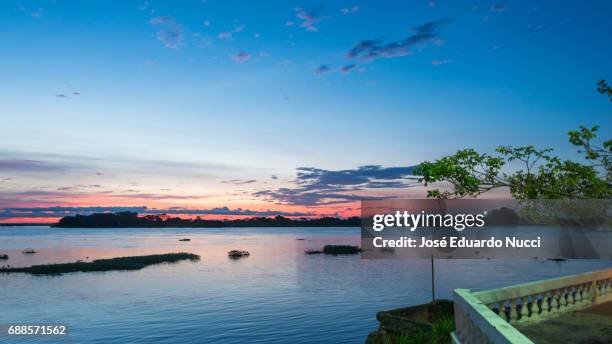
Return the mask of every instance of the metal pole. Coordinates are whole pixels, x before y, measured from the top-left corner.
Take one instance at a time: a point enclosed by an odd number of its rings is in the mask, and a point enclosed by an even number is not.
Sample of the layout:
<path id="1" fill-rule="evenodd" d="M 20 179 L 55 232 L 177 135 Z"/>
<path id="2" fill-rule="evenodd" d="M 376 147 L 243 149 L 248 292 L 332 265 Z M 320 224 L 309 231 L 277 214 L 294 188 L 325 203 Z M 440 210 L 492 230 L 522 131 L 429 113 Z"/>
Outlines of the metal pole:
<path id="1" fill-rule="evenodd" d="M 432 254 L 431 256 L 431 280 L 432 298 L 432 302 L 436 301 L 435 300 L 435 283 L 434 264 L 434 258 Z"/>

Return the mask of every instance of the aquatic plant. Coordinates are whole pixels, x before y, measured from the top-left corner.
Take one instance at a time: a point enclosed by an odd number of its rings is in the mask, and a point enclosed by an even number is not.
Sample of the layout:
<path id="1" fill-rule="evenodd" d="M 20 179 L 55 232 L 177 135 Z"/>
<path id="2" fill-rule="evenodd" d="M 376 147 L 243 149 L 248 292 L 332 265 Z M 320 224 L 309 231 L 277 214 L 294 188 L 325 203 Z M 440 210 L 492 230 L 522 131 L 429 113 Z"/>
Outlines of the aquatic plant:
<path id="1" fill-rule="evenodd" d="M 356 246 L 346 245 L 325 245 L 323 249 L 323 253 L 328 254 L 336 255 L 341 254 L 356 254 L 360 252 L 362 252 L 361 251 L 360 247 Z"/>
<path id="2" fill-rule="evenodd" d="M 233 259 L 245 257 L 250 255 L 251 254 L 247 251 L 243 250 L 232 250 L 228 252 L 228 256 L 231 258 L 235 258 Z"/>
<path id="3" fill-rule="evenodd" d="M 72 263 L 51 264 L 41 265 L 35 265 L 28 267 L 4 267 L 0 268 L 0 273 L 28 273 L 37 275 L 44 274 L 58 274 L 74 272 L 91 272 L 102 271 L 125 270 L 138 270 L 150 265 L 165 263 L 175 263 L 184 260 L 196 261 L 200 259 L 200 256 L 192 253 L 169 253 L 153 255 L 120 257 L 108 259 L 100 259 L 89 262 L 84 262 L 80 261 Z"/>

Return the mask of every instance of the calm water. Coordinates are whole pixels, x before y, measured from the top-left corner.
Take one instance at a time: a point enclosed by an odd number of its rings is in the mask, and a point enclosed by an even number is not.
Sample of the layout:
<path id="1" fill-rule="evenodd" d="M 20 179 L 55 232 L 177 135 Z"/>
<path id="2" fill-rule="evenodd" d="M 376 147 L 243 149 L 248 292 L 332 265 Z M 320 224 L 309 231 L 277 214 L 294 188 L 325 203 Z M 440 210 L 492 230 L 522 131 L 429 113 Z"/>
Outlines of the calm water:
<path id="1" fill-rule="evenodd" d="M 359 228 L 256 228 L 234 229 L 54 229 L 43 227 L 0 227 L 0 253 L 8 253 L 11 259 L 0 263 L 15 266 L 122 256 L 184 251 L 202 255 L 201 261 L 155 266 L 131 272 L 75 273 L 52 277 L 37 277 L 24 274 L 0 275 L 0 323 L 64 323 L 70 326 L 70 335 L 63 339 L 19 339 L 12 342 L 78 343 L 360 343 L 378 326 L 374 316 L 379 310 L 403 307 L 429 301 L 431 296 L 429 260 L 368 260 L 353 256 L 304 255 L 304 250 L 321 248 L 326 243 L 359 245 Z M 438 260 L 436 264 L 436 295 L 449 299 L 454 288 L 484 289 L 612 266 L 611 261 L 575 261 L 559 263 L 534 261 Z M 244 249 L 251 252 L 251 257 L 239 260 L 228 260 L 227 250 Z M 29 256 L 21 254 L 21 250 L 32 247 L 40 253 Z M 192 238 L 190 242 L 177 242 L 182 237 Z M 5 337 L 0 337 L 0 343 L 11 342 Z"/>

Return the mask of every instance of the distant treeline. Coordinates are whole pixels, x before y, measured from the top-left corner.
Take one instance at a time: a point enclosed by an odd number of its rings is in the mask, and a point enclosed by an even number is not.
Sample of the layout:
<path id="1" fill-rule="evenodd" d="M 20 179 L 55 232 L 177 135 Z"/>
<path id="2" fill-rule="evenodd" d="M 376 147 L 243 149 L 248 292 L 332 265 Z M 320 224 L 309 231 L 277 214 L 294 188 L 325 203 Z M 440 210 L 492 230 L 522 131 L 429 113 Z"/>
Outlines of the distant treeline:
<path id="1" fill-rule="evenodd" d="M 79 215 L 63 217 L 58 223 L 52 227 L 73 228 L 136 228 L 185 227 L 196 227 L 207 228 L 230 227 L 359 227 L 361 224 L 359 217 L 343 218 L 326 217 L 311 219 L 304 218 L 296 219 L 292 219 L 281 216 L 277 216 L 272 218 L 262 217 L 257 217 L 245 219 L 225 220 L 213 220 L 203 219 L 199 217 L 192 219 L 188 219 L 177 217 L 170 217 L 163 215 L 149 215 L 139 216 L 134 212 L 121 212 L 117 213 L 99 213 L 88 215 Z"/>

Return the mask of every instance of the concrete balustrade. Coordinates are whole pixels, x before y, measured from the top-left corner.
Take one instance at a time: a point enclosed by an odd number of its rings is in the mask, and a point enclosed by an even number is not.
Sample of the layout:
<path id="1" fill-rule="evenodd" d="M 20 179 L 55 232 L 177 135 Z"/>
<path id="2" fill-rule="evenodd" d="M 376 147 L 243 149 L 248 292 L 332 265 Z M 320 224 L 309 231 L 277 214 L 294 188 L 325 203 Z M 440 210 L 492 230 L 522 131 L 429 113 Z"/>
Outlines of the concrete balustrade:
<path id="1" fill-rule="evenodd" d="M 513 325 L 518 326 L 535 323 L 606 302 L 612 301 L 612 269 L 586 273 L 545 280 L 485 291 L 475 292 L 465 289 L 456 289 L 454 293 L 456 330 L 453 334 L 454 343 L 470 344 L 475 343 L 533 343 L 529 339 L 517 330 Z"/>

